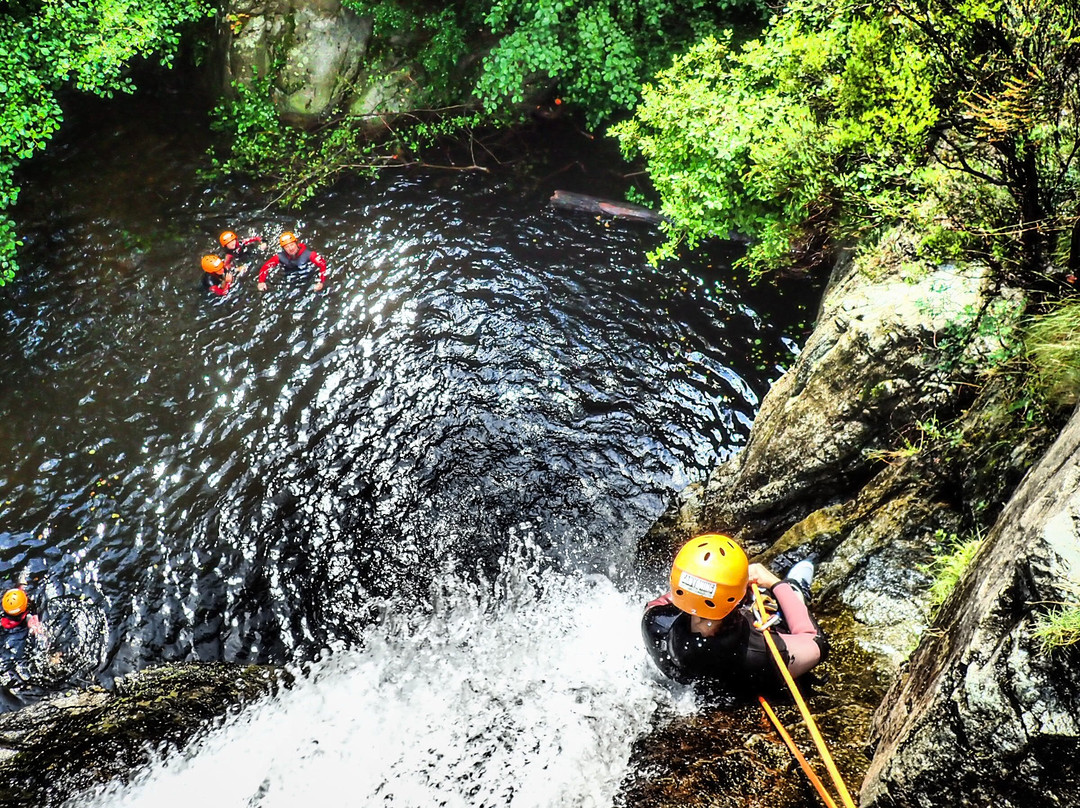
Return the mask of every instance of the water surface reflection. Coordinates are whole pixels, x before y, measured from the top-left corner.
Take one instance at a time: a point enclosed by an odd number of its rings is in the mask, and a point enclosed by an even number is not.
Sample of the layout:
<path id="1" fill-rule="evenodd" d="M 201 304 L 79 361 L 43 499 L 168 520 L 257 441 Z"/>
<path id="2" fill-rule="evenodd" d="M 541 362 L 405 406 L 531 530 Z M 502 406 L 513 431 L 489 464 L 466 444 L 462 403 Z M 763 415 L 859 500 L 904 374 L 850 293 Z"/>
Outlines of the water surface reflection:
<path id="1" fill-rule="evenodd" d="M 792 300 L 806 289 L 740 288 L 719 283 L 727 257 L 723 249 L 653 271 L 643 257 L 658 237 L 646 226 L 557 213 L 544 204 L 556 187 L 618 197 L 624 191 L 614 150 L 566 129 L 548 129 L 529 142 L 528 161 L 483 174 L 421 172 L 342 182 L 297 214 L 269 209 L 240 185 L 198 179 L 207 162 L 189 110 L 152 107 L 77 127 L 27 179 L 19 221 L 27 240 L 22 275 L 0 298 L 0 453 L 0 574 L 45 570 L 64 586 L 101 590 L 114 634 L 104 680 L 153 662 L 183 659 L 284 662 L 311 659 L 328 646 L 362 646 L 370 620 L 391 606 L 423 614 L 447 580 L 494 594 L 506 560 L 526 540 L 539 568 L 558 574 L 598 574 L 631 589 L 630 549 L 671 495 L 742 444 L 760 395 L 792 355 L 804 314 Z M 221 302 L 201 295 L 198 258 L 226 227 L 273 241 L 282 229 L 294 229 L 331 262 L 330 283 L 321 295 L 277 277 L 263 294 L 249 275 Z"/>

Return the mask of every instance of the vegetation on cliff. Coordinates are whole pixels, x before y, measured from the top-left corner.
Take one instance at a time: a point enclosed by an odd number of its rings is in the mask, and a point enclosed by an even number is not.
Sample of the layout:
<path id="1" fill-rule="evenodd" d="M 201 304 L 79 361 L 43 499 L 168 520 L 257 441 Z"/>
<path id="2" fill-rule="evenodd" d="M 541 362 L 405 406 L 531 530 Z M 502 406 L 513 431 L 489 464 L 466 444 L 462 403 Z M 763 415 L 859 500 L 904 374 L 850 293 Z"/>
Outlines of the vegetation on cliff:
<path id="1" fill-rule="evenodd" d="M 314 131 L 298 131 L 273 115 L 273 73 L 235 86 L 235 96 L 222 101 L 213 116 L 227 146 L 215 157 L 220 170 L 254 175 L 279 193 L 278 201 L 288 205 L 299 204 L 341 172 L 362 173 L 407 164 L 437 140 L 448 137 L 476 142 L 481 131 L 494 131 L 518 121 L 545 96 L 575 110 L 591 128 L 631 110 L 639 99 L 643 83 L 687 47 L 737 20 L 759 26 L 765 10 L 761 0 L 607 0 L 600 2 L 576 0 L 479 0 L 434 10 L 407 0 L 345 0 L 345 5 L 374 23 L 365 61 L 378 73 L 377 65 L 401 59 L 415 67 L 408 113 L 382 115 L 373 137 L 371 114 L 344 112 Z"/>
<path id="2" fill-rule="evenodd" d="M 17 164 L 42 150 L 61 125 L 64 115 L 57 95 L 65 88 L 108 97 L 135 89 L 126 69 L 135 58 L 155 57 L 168 66 L 177 52 L 181 31 L 192 22 L 213 12 L 204 0 L 88 0 L 84 2 L 35 2 L 12 0 L 0 16 L 0 94 L 5 99 L 0 109 L 0 286 L 14 277 L 17 238 L 14 226 L 7 214 L 16 202 L 19 191 L 14 174 Z"/>
<path id="3" fill-rule="evenodd" d="M 1075 337 L 1080 331 L 1080 304 L 1072 300 L 1055 304 L 1044 314 L 1033 321 L 1026 330 L 1024 348 L 1027 358 L 1034 370 L 1032 381 L 1035 390 L 1038 394 L 1057 405 L 1064 407 L 1074 407 L 1080 397 L 1080 344 Z"/>
<path id="4" fill-rule="evenodd" d="M 798 0 L 772 21 L 760 39 L 735 49 L 727 40 L 707 40 L 682 57 L 650 85 L 633 119 L 614 129 L 628 155 L 644 157 L 663 204 L 668 240 L 657 256 L 671 255 L 678 245 L 736 231 L 754 239 L 742 265 L 753 274 L 801 261 L 814 262 L 842 244 L 865 240 L 898 223 L 908 222 L 922 237 L 911 258 L 945 259 L 980 256 L 1031 286 L 1067 248 L 1077 214 L 1077 150 L 1080 145 L 1080 33 L 1077 4 L 1034 0 L 894 0 L 874 7 Z"/>

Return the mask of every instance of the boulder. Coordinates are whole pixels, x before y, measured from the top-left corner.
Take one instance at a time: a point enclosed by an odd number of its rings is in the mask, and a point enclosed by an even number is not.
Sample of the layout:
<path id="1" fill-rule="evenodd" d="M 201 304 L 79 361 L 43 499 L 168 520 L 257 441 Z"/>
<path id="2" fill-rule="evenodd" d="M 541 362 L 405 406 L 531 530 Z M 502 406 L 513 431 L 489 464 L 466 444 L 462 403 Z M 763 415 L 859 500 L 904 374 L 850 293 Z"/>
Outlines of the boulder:
<path id="1" fill-rule="evenodd" d="M 110 692 L 99 687 L 60 694 L 27 707 L 0 715 L 0 805 L 48 808 L 112 779 L 123 778 L 156 756 L 182 747 L 199 732 L 250 702 L 291 683 L 291 677 L 282 670 L 266 666 L 217 663 L 177 663 L 148 669 L 119 678 Z"/>
<path id="2" fill-rule="evenodd" d="M 945 642 L 931 626 L 929 565 L 951 539 L 992 524 L 1020 479 L 1056 437 L 1060 423 L 1024 424 L 1023 439 L 1016 439 L 1015 382 L 998 370 L 1024 308 L 1024 298 L 1013 290 L 997 288 L 984 268 L 946 266 L 913 272 L 900 261 L 856 269 L 850 262 L 839 267 L 830 280 L 816 328 L 796 362 L 765 397 L 746 446 L 701 483 L 684 492 L 638 546 L 640 569 L 660 575 L 677 547 L 692 535 L 712 531 L 729 532 L 778 573 L 811 551 L 820 555 L 813 589 L 814 611 L 834 646 L 829 660 L 814 671 L 827 679 L 809 702 L 850 789 L 862 782 L 871 761 L 866 741 L 873 715 L 920 642 Z M 903 778 L 906 771 L 917 772 L 940 739 L 930 738 L 911 752 L 916 759 L 885 764 L 892 746 L 879 742 L 877 764 L 886 774 L 881 788 L 867 784 L 863 797 L 892 794 L 894 782 L 909 786 L 900 801 L 881 805 L 995 805 L 988 788 L 980 801 L 965 802 L 958 788 L 936 795 Z M 681 805 L 676 761 L 650 761 L 647 781 L 653 805 Z M 944 778 L 971 753 L 958 742 L 935 759 L 935 772 Z M 1011 767 L 988 736 L 972 747 L 986 766 Z M 913 696 L 895 706 L 895 721 L 914 720 L 924 706 Z M 965 688 L 960 674 L 942 686 L 941 704 L 948 704 L 948 687 Z M 931 715 L 921 727 L 948 726 L 942 715 Z M 697 749 L 686 746 L 679 753 L 697 761 Z M 921 693 L 925 680 L 912 685 L 911 695 Z M 1018 720 L 1038 722 L 1038 710 Z"/>
<path id="3" fill-rule="evenodd" d="M 714 470 L 705 483 L 689 486 L 641 542 L 639 560 L 646 567 L 653 559 L 670 557 L 672 549 L 698 532 L 725 531 L 738 538 L 752 554 L 766 549 L 787 529 L 820 508 L 850 501 L 882 467 L 873 453 L 896 447 L 898 429 L 910 430 L 919 419 L 952 418 L 972 396 L 962 394 L 980 367 L 980 358 L 969 354 L 992 351 L 1024 308 L 1021 297 L 996 289 L 988 269 L 976 264 L 913 270 L 902 262 L 880 264 L 871 271 L 848 260 L 834 272 L 823 300 L 815 329 L 793 366 L 775 383 L 764 398 L 744 449 Z M 973 331 L 985 331 L 985 338 L 969 340 Z"/>
<path id="4" fill-rule="evenodd" d="M 1047 652 L 1033 634 L 1041 616 L 1058 604 L 1076 603 L 1080 580 L 1080 414 L 1075 412 L 1058 439 L 1023 482 L 987 537 L 969 570 L 943 607 L 940 618 L 910 658 L 906 671 L 890 688 L 871 726 L 871 743 L 875 751 L 860 793 L 863 808 L 896 808 L 912 806 L 996 805 L 1000 808 L 1080 805 L 1080 722 L 1076 707 L 1080 700 L 1080 650 L 1075 645 Z"/>
<path id="5" fill-rule="evenodd" d="M 303 127 L 316 126 L 353 94 L 352 84 L 361 70 L 372 31 L 372 20 L 360 17 L 336 0 L 233 0 L 226 9 L 224 91 L 230 93 L 233 82 L 251 84 L 256 77 L 270 80 L 271 96 L 279 115 L 291 124 Z"/>

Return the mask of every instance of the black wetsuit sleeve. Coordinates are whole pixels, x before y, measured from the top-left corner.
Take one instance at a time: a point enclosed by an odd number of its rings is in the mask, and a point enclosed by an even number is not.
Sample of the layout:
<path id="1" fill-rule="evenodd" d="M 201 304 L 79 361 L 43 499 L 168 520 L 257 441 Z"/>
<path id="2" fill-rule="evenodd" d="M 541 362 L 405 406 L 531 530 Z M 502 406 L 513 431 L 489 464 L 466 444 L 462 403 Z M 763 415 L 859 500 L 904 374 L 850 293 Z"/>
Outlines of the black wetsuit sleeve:
<path id="1" fill-rule="evenodd" d="M 655 664 L 665 676 L 681 683 L 687 683 L 689 680 L 675 662 L 671 655 L 669 643 L 672 626 L 681 614 L 680 610 L 672 604 L 663 604 L 647 608 L 642 618 L 641 627 L 642 635 L 647 651 Z"/>

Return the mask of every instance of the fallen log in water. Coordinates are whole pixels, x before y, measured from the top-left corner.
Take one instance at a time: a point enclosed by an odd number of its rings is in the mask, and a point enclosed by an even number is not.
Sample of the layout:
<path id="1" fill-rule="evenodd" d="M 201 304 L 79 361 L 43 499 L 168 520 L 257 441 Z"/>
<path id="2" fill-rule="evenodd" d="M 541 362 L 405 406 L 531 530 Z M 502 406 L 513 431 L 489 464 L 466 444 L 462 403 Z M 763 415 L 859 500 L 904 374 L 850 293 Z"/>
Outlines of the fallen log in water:
<path id="1" fill-rule="evenodd" d="M 550 199 L 550 203 L 553 207 L 582 212 L 594 215 L 603 215 L 618 218 L 631 219 L 657 224 L 663 219 L 658 213 L 646 207 L 626 202 L 620 202 L 562 190 L 556 190 Z"/>

